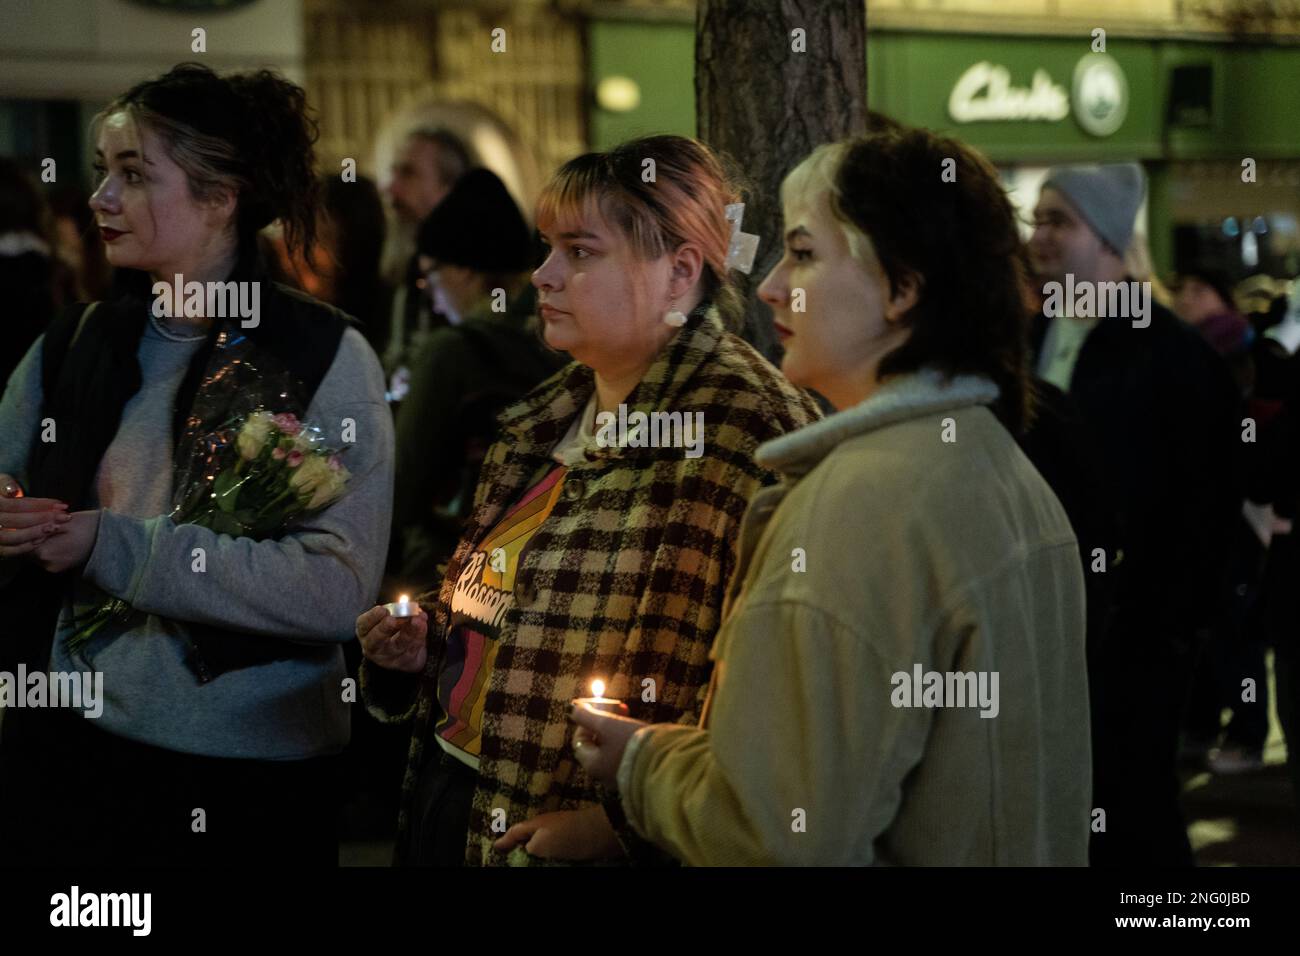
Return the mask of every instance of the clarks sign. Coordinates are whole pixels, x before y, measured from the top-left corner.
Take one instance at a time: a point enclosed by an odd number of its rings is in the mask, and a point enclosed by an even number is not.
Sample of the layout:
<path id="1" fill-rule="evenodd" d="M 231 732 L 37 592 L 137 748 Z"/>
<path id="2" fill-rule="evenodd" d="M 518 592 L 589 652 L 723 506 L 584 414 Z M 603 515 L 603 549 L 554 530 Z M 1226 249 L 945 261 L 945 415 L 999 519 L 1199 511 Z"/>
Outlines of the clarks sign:
<path id="1" fill-rule="evenodd" d="M 1012 86 L 1008 68 L 986 62 L 975 63 L 965 71 L 952 90 L 949 100 L 949 113 L 955 121 L 963 123 L 996 120 L 1057 121 L 1069 115 L 1070 110 L 1068 93 L 1064 88 L 1054 83 L 1044 69 L 1035 70 L 1030 88 Z"/>
<path id="2" fill-rule="evenodd" d="M 1071 91 L 1054 81 L 1045 69 L 1035 69 L 1029 87 L 1013 86 L 1009 69 L 1004 66 L 985 61 L 973 64 L 958 79 L 949 96 L 948 111 L 953 120 L 959 123 L 987 121 L 1030 121 L 1053 122 L 1063 120 L 1073 112 L 1078 123 L 1087 132 L 1096 136 L 1108 136 L 1122 125 L 1128 107 L 1128 89 L 1125 75 L 1115 60 L 1106 53 L 1088 53 L 1076 63 Z"/>

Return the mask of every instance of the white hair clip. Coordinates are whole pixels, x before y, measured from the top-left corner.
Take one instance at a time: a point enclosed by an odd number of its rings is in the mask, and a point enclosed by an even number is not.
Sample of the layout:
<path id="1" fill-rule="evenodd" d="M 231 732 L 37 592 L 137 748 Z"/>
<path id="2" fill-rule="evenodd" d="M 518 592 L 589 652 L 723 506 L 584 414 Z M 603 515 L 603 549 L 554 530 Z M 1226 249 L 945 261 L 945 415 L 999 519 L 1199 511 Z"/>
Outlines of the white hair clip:
<path id="1" fill-rule="evenodd" d="M 746 274 L 751 273 L 759 242 L 759 236 L 740 231 L 745 205 L 744 203 L 734 203 L 726 206 L 724 211 L 727 221 L 731 223 L 732 229 L 728 252 L 725 265 L 729 269 L 736 269 Z"/>

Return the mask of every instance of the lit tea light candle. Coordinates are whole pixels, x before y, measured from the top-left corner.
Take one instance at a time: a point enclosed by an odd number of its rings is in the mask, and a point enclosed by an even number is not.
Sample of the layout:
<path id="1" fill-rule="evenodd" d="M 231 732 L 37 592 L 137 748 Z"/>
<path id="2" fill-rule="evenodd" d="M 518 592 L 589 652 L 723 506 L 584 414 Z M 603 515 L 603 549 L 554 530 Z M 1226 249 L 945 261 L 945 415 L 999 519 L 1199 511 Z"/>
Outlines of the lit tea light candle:
<path id="1" fill-rule="evenodd" d="M 603 696 L 605 689 L 605 684 L 600 678 L 592 681 L 591 687 L 592 697 L 578 698 L 576 702 L 580 704 L 586 704 L 597 710 L 619 714 L 625 716 L 629 714 L 626 704 L 619 700 Z"/>
<path id="2" fill-rule="evenodd" d="M 392 616 L 398 618 L 408 618 L 418 616 L 420 610 L 418 602 L 411 601 L 408 595 L 402 593 L 397 601 L 386 604 L 385 607 Z"/>

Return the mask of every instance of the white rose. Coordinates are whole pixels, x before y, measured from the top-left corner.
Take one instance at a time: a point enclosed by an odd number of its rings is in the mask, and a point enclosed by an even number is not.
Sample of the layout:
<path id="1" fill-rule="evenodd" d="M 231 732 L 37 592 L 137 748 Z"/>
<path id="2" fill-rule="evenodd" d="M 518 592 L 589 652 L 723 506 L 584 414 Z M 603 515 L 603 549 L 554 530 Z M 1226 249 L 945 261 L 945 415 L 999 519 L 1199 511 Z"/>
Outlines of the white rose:
<path id="1" fill-rule="evenodd" d="M 253 460 L 259 455 L 266 443 L 273 425 L 272 417 L 266 411 L 256 411 L 246 420 L 237 438 L 237 448 L 242 459 Z"/>
<path id="2" fill-rule="evenodd" d="M 329 499 L 321 494 L 323 488 L 328 486 L 332 472 L 327 462 L 322 456 L 308 455 L 292 473 L 290 479 L 290 485 L 302 499 L 310 499 L 306 506 L 310 511 L 320 506 L 317 502 Z"/>
<path id="3" fill-rule="evenodd" d="M 350 474 L 346 469 L 340 470 L 330 469 L 327 478 L 318 488 L 312 502 L 311 507 L 323 507 L 342 496 Z"/>

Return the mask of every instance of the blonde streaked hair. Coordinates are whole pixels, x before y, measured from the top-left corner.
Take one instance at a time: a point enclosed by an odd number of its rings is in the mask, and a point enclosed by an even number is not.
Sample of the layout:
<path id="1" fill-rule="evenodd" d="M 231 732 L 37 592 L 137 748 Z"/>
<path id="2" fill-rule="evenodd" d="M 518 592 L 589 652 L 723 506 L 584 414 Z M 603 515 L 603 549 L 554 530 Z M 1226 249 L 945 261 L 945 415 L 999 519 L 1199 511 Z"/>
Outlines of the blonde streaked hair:
<path id="1" fill-rule="evenodd" d="M 959 141 L 925 130 L 887 123 L 868 135 L 818 147 L 787 176 L 782 186 L 782 201 L 814 201 L 826 194 L 831 215 L 843 227 L 853 259 L 865 267 L 868 252 L 873 252 L 893 294 L 909 277 L 919 284 L 918 298 L 902 319 L 910 333 L 905 341 L 878 361 L 877 379 L 934 366 L 947 375 L 981 374 L 997 383 L 1002 394 L 995 406 L 1004 425 L 1017 434 L 1032 420 L 1033 402 L 1029 387 L 1027 332 L 1029 317 L 1023 297 L 1024 271 L 1021 242 L 1014 210 L 995 169 L 985 157 Z M 956 179 L 940 187 L 937 172 L 950 162 Z"/>
<path id="2" fill-rule="evenodd" d="M 852 257 L 862 266 L 868 264 L 867 250 L 870 239 L 838 210 L 840 194 L 836 176 L 850 145 L 847 140 L 819 145 L 793 169 L 787 175 L 781 184 L 781 199 L 783 206 L 800 205 L 812 208 L 824 200 L 845 237 Z"/>
<path id="3" fill-rule="evenodd" d="M 537 202 L 537 226 L 545 232 L 557 221 L 582 218 L 594 211 L 620 230 L 637 256 L 646 260 L 657 259 L 689 241 L 699 245 L 703 258 L 704 296 L 714 303 L 727 326 L 736 328 L 744 308 L 725 265 L 732 228 L 725 217 L 725 206 L 739 200 L 739 192 L 719 157 L 700 141 L 681 136 L 661 135 L 631 140 L 605 152 L 585 154 L 565 163 L 544 187 Z M 654 178 L 648 183 L 643 177 L 646 160 L 653 160 Z"/>

